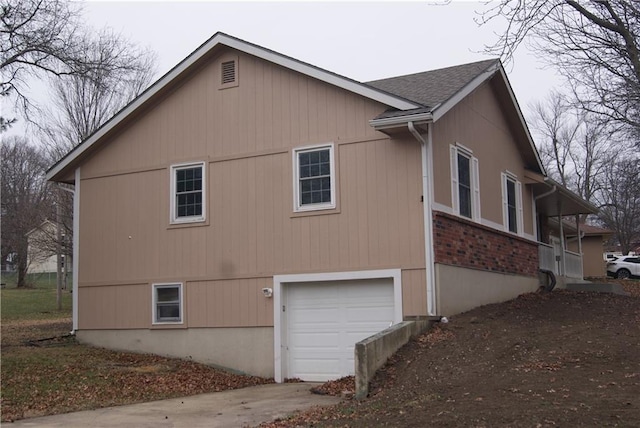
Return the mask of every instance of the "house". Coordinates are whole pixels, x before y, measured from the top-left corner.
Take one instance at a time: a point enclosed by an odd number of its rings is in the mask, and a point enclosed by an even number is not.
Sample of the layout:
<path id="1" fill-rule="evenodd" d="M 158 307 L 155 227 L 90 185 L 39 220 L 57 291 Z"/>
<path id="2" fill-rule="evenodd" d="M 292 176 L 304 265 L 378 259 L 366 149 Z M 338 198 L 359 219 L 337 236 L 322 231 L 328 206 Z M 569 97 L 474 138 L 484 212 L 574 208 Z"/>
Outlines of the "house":
<path id="1" fill-rule="evenodd" d="M 57 258 L 51 244 L 55 239 L 57 227 L 53 222 L 46 220 L 37 227 L 26 233 L 28 243 L 27 252 L 28 265 L 27 274 L 52 273 L 57 273 Z"/>
<path id="2" fill-rule="evenodd" d="M 614 231 L 596 226 L 581 223 L 579 227 L 581 234 L 581 239 L 577 239 L 575 221 L 569 226 L 574 232 L 568 234 L 568 250 L 576 254 L 582 255 L 583 269 L 582 275 L 587 278 L 599 278 L 606 277 L 606 265 L 607 259 L 603 257 L 605 244 L 614 234 Z"/>
<path id="3" fill-rule="evenodd" d="M 500 61 L 489 60 L 363 84 L 228 35 L 217 33 L 48 171 L 48 179 L 75 185 L 74 213 L 74 330 L 81 341 L 105 347 L 184 357 L 257 375 L 321 381 L 353 373 L 353 343 L 407 318 L 452 315 L 482 304 L 506 300 L 539 287 L 539 240 L 548 239 L 544 226 L 550 217 L 592 212 L 594 208 L 563 188 L 549 183 Z"/>

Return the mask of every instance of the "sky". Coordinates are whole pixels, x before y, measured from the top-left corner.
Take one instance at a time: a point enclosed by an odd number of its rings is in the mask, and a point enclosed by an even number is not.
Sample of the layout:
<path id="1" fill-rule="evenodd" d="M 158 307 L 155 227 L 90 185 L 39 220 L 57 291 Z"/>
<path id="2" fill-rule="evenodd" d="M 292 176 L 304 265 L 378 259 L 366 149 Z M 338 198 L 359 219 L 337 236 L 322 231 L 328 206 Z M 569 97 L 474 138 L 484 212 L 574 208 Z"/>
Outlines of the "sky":
<path id="1" fill-rule="evenodd" d="M 159 77 L 184 58 L 215 33 L 220 31 L 362 82 L 423 71 L 491 58 L 482 52 L 485 45 L 494 42 L 505 23 L 496 22 L 489 26 L 480 26 L 473 20 L 487 7 L 483 2 L 453 1 L 448 4 L 440 0 L 401 2 L 344 2 L 340 1 L 322 2 L 246 2 L 104 1 L 90 1 L 83 3 L 85 25 L 97 29 L 108 27 L 140 45 L 152 49 L 157 55 Z M 553 70 L 546 69 L 523 45 L 511 64 L 507 64 L 506 71 L 520 105 L 526 117 L 531 103 L 544 98 L 549 91 L 563 83 Z M 7 135 L 29 133 L 23 126 L 16 126 Z M 41 97 L 45 90 L 37 89 Z"/>

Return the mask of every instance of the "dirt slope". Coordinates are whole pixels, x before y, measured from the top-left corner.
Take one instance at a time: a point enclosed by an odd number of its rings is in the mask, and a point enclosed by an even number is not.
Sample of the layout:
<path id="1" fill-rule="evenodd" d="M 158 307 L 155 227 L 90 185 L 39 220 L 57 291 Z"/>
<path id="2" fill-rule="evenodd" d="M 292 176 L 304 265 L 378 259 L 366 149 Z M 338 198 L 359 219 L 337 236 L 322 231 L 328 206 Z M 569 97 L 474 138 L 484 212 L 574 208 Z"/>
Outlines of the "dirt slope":
<path id="1" fill-rule="evenodd" d="M 270 426 L 341 426 L 448 427 L 469 426 L 473 427 L 640 426 L 640 298 L 604 294 L 555 291 L 549 294 L 526 294 L 510 302 L 482 307 L 452 318 L 401 349 L 373 381 L 370 397 L 360 403 L 349 399 L 336 407 L 304 414 Z"/>

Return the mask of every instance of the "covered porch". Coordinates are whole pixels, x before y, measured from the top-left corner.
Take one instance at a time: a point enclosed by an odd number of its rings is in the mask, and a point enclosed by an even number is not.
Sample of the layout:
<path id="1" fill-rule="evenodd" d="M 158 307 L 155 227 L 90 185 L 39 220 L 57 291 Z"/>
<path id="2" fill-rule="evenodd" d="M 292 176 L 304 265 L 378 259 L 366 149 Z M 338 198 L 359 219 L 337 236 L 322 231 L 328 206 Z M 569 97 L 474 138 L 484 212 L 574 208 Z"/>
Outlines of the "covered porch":
<path id="1" fill-rule="evenodd" d="M 539 269 L 553 272 L 560 284 L 582 281 L 584 277 L 583 261 L 584 257 L 582 242 L 583 233 L 580 229 L 581 217 L 598 212 L 597 208 L 557 182 L 549 178 L 533 172 L 527 172 L 525 185 L 531 186 L 534 200 L 534 207 L 536 219 L 536 236 L 538 243 Z M 575 251 L 570 251 L 570 247 Z"/>

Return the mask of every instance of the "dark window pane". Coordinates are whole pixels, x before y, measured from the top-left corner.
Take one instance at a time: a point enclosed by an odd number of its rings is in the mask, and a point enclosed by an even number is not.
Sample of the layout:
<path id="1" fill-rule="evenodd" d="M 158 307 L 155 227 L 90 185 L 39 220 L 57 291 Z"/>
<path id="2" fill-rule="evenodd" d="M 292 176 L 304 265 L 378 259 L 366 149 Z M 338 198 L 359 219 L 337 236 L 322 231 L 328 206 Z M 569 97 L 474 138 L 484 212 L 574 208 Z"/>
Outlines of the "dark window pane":
<path id="1" fill-rule="evenodd" d="M 180 320 L 180 311 L 179 304 L 159 304 L 157 307 L 157 316 L 159 321 L 166 320 Z"/>
<path id="2" fill-rule="evenodd" d="M 319 161 L 319 152 L 315 151 L 309 153 L 309 159 L 310 163 L 315 164 L 317 164 Z"/>
<path id="3" fill-rule="evenodd" d="M 202 180 L 203 171 L 202 167 L 180 169 L 176 171 L 176 213 L 177 217 L 198 216 L 202 214 L 202 200 L 203 178 Z"/>
<path id="4" fill-rule="evenodd" d="M 470 159 L 464 156 L 459 154 L 458 157 L 458 179 L 459 183 L 465 185 L 466 187 L 470 187 Z"/>
<path id="5" fill-rule="evenodd" d="M 331 180 L 330 149 L 324 149 L 302 153 L 299 153 L 298 157 L 299 165 L 298 163 L 300 184 L 300 205 L 311 204 L 331 203 Z"/>
<path id="6" fill-rule="evenodd" d="M 516 211 L 517 213 L 515 182 L 511 180 L 507 180 L 506 186 L 507 188 L 507 199 L 508 221 L 508 229 L 512 232 L 517 233 L 517 222 Z"/>
<path id="7" fill-rule="evenodd" d="M 328 149 L 326 150 L 322 150 L 320 153 L 320 161 L 326 163 L 330 162 L 329 161 L 329 151 Z"/>
<path id="8" fill-rule="evenodd" d="M 324 190 L 330 190 L 331 183 L 331 179 L 328 177 L 321 179 L 321 188 Z"/>
<path id="9" fill-rule="evenodd" d="M 309 153 L 300 153 L 299 156 L 299 162 L 301 166 L 304 165 L 308 165 L 309 163 Z"/>
<path id="10" fill-rule="evenodd" d="M 472 217 L 471 210 L 471 193 L 469 188 L 461 185 L 459 187 L 459 203 L 460 215 L 470 218 Z"/>
<path id="11" fill-rule="evenodd" d="M 157 293 L 157 302 L 164 302 L 179 301 L 179 287 L 160 287 L 156 289 Z"/>

